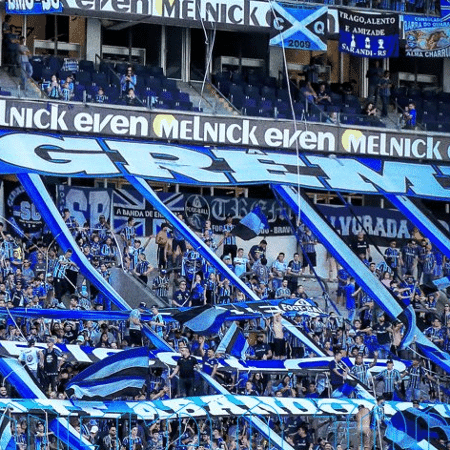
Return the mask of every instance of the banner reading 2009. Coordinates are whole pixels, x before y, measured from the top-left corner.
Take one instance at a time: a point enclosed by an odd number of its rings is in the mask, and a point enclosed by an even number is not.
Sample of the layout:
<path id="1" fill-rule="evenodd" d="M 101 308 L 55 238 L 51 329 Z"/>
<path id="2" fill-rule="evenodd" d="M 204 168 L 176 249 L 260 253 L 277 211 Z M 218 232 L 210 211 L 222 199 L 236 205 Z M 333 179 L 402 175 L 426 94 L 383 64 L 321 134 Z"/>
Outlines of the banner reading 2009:
<path id="1" fill-rule="evenodd" d="M 339 51 L 361 57 L 378 58 L 397 57 L 399 50 L 399 23 L 398 15 L 392 14 L 371 14 L 359 13 L 347 10 L 338 10 L 339 16 L 339 30 L 340 34 L 339 45 Z"/>

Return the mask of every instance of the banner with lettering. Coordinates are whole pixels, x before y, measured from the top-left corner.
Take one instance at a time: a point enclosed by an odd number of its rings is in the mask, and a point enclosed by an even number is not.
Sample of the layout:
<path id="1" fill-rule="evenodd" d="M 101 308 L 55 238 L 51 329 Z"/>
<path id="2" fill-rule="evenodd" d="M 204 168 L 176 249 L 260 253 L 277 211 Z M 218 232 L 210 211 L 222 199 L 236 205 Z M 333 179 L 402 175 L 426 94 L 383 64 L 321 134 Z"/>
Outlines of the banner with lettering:
<path id="1" fill-rule="evenodd" d="M 204 226 L 206 220 L 210 220 L 214 232 L 220 234 L 225 223 L 227 215 L 232 215 L 234 224 L 236 224 L 251 211 L 256 207 L 259 206 L 262 212 L 267 218 L 269 224 L 269 228 L 262 231 L 261 236 L 266 235 L 273 236 L 288 235 L 292 235 L 292 231 L 288 221 L 284 218 L 282 209 L 276 200 L 264 200 L 252 198 L 237 197 L 205 196 L 198 194 L 188 194 L 176 193 L 172 194 L 164 193 L 160 193 L 159 196 L 170 209 L 175 212 L 180 212 L 184 214 L 187 223 L 194 229 L 201 231 Z"/>
<path id="2" fill-rule="evenodd" d="M 404 20 L 403 25 L 406 42 L 405 51 L 406 56 L 415 57 L 425 57 L 429 58 L 438 57 L 446 57 L 450 56 L 450 21 L 444 21 L 440 18 L 435 17 L 413 16 L 404 16 Z"/>
<path id="3" fill-rule="evenodd" d="M 320 211 L 345 241 L 351 244 L 359 232 L 364 231 L 368 238 L 368 243 L 383 246 L 388 246 L 390 241 L 394 239 L 401 242 L 405 242 L 411 238 L 411 233 L 414 227 L 412 223 L 407 219 L 398 210 L 385 209 L 374 207 L 364 207 L 352 206 L 351 208 L 343 206 L 317 205 Z"/>
<path id="4" fill-rule="evenodd" d="M 41 215 L 34 204 L 30 199 L 23 186 L 16 182 L 4 181 L 5 215 L 5 219 L 9 222 L 4 224 L 6 230 L 16 236 L 21 236 L 25 233 L 29 233 L 33 236 L 40 237 L 44 224 Z M 2 223 L 4 221 L 0 219 Z"/>
<path id="5" fill-rule="evenodd" d="M 106 188 L 88 188 L 75 186 L 59 185 L 57 188 L 57 207 L 62 213 L 65 208 L 69 209 L 71 215 L 81 227 L 85 222 L 89 222 L 90 226 L 93 227 L 99 222 L 99 216 L 104 215 L 107 222 L 111 217 L 111 207 L 112 189 Z"/>
<path id="6" fill-rule="evenodd" d="M 63 8 L 60 0 L 7 0 L 5 4 L 6 13 L 13 14 L 50 14 L 58 12 L 62 12 Z"/>
<path id="7" fill-rule="evenodd" d="M 287 48 L 312 51 L 327 51 L 327 21 L 328 7 L 322 7 L 319 8 L 305 5 L 286 5 L 279 3 L 273 3 L 274 13 L 275 17 L 273 21 L 273 25 L 271 34 L 270 45 Z"/>
<path id="8" fill-rule="evenodd" d="M 398 57 L 399 49 L 399 15 L 393 14 L 362 13 L 345 9 L 338 9 L 339 23 L 339 50 L 359 57 L 374 58 Z"/>
<path id="9" fill-rule="evenodd" d="M 129 217 L 135 218 L 136 236 L 148 236 L 157 232 L 160 225 L 165 220 L 140 193 L 131 187 L 120 189 L 99 189 L 65 185 L 57 187 L 58 195 L 58 208 L 62 211 L 66 206 L 80 225 L 88 220 L 95 224 L 98 220 L 98 213 L 105 214 L 107 220 L 111 215 L 114 231 L 119 234 L 126 225 Z M 262 235 L 277 236 L 291 235 L 292 231 L 289 222 L 283 217 L 283 212 L 277 201 L 246 198 L 240 198 L 220 196 L 204 196 L 199 194 L 165 193 L 160 192 L 157 196 L 174 212 L 179 212 L 184 215 L 188 224 L 194 229 L 198 231 L 202 230 L 207 219 L 211 221 L 213 231 L 218 234 L 222 234 L 222 227 L 225 223 L 227 215 L 232 214 L 235 224 L 258 205 L 269 221 L 269 229 L 263 230 Z M 112 205 L 112 214 L 110 215 L 108 205 Z M 99 204 L 104 206 L 99 209 Z"/>

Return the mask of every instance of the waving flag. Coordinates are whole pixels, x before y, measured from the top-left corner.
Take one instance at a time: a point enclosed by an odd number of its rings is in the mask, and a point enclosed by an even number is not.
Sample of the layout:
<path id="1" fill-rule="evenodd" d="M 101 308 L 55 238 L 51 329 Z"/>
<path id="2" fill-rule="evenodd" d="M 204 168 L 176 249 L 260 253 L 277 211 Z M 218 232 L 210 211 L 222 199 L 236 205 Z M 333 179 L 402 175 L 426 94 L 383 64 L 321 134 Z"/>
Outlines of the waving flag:
<path id="1" fill-rule="evenodd" d="M 194 332 L 202 334 L 213 334 L 217 333 L 226 317 L 228 314 L 228 310 L 222 307 L 205 305 L 205 306 L 194 307 L 174 314 L 173 313 L 172 318 L 180 323 Z"/>
<path id="2" fill-rule="evenodd" d="M 11 431 L 11 420 L 4 413 L 0 420 L 0 449 L 5 450 L 15 450 L 16 448 L 15 441 Z"/>
<path id="3" fill-rule="evenodd" d="M 248 342 L 246 338 L 241 329 L 237 325 L 234 321 L 219 344 L 217 350 L 218 353 L 222 353 L 233 356 L 237 358 L 245 360 L 246 358 L 246 353 L 249 346 Z"/>
<path id="4" fill-rule="evenodd" d="M 67 392 L 70 396 L 74 395 L 78 398 L 83 398 L 85 397 L 99 399 L 124 395 L 136 395 L 142 388 L 148 375 L 149 361 L 149 350 L 145 347 L 137 347 L 117 353 L 94 364 L 73 378 L 67 387 Z"/>
<path id="5" fill-rule="evenodd" d="M 81 381 L 77 383 L 71 383 L 66 390 L 69 396 L 74 396 L 78 399 L 95 400 L 111 399 L 124 396 L 132 397 L 140 393 L 146 382 L 146 377 L 133 376 L 135 377 L 121 377 L 109 379 L 102 381 L 89 381 L 85 382 Z"/>
<path id="6" fill-rule="evenodd" d="M 232 234 L 241 238 L 244 240 L 249 240 L 259 235 L 262 230 L 270 228 L 266 217 L 259 206 L 257 206 L 249 213 L 244 217 L 241 220 L 232 231 Z"/>

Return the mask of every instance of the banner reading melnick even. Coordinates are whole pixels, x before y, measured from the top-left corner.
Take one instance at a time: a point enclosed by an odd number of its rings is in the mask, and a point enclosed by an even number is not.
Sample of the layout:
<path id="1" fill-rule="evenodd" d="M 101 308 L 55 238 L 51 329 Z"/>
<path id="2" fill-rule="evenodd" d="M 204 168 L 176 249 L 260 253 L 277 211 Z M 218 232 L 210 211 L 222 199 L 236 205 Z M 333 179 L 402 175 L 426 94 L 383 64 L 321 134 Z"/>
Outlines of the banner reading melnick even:
<path id="1" fill-rule="evenodd" d="M 62 102 L 23 101 L 16 99 L 1 99 L 0 104 L 0 127 L 32 131 L 60 132 L 64 133 L 94 135 L 105 137 L 123 137 L 185 143 L 196 145 L 214 145 L 260 149 L 274 149 L 295 151 L 297 147 L 303 152 L 335 154 L 350 154 L 409 160 L 450 161 L 450 136 L 412 131 L 395 132 L 365 127 L 354 129 L 332 124 L 298 123 L 294 126 L 294 121 L 245 117 L 223 116 L 211 116 L 195 113 L 178 113 L 149 110 L 138 108 L 133 109 L 100 105 L 69 104 Z"/>

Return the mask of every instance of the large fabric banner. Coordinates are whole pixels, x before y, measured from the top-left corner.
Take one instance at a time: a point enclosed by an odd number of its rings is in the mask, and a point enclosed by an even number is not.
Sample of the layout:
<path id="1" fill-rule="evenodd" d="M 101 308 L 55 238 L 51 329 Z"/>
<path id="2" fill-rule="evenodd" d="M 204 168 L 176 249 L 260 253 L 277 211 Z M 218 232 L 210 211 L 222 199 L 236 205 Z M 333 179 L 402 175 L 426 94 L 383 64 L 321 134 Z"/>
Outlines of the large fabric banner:
<path id="1" fill-rule="evenodd" d="M 6 218 L 9 222 L 7 229 L 15 235 L 21 236 L 25 233 L 29 233 L 33 236 L 39 236 L 44 225 L 41 215 L 34 204 L 30 199 L 24 188 L 19 183 L 4 181 L 5 207 L 5 212 Z"/>
<path id="2" fill-rule="evenodd" d="M 46 160 L 49 174 L 65 172 L 70 175 L 83 176 L 98 169 L 99 177 L 119 172 L 108 170 L 112 163 L 120 163 L 120 157 L 128 164 L 132 154 L 140 155 L 135 159 L 140 172 L 132 167 L 136 174 L 144 174 L 154 166 L 146 160 L 157 160 L 168 142 L 212 148 L 233 149 L 251 148 L 254 155 L 257 148 L 262 152 L 272 150 L 294 154 L 296 150 L 326 154 L 344 154 L 377 157 L 402 161 L 411 160 L 420 162 L 424 160 L 450 161 L 450 137 L 439 134 L 381 129 L 369 128 L 354 129 L 333 124 L 299 122 L 294 125 L 292 120 L 276 120 L 238 116 L 218 116 L 188 113 L 162 113 L 139 108 L 118 110 L 114 105 L 92 104 L 87 108 L 81 103 L 52 102 L 37 100 L 8 99 L 0 99 L 0 160 L 35 170 L 42 166 L 38 161 Z M 135 150 L 119 150 L 118 160 L 111 154 L 105 163 L 72 167 L 69 161 L 82 158 L 90 151 L 101 160 L 100 153 L 109 147 L 105 141 L 108 136 L 123 140 L 131 138 L 138 140 L 138 144 L 129 143 Z M 53 140 L 59 135 L 50 133 L 69 133 L 80 138 L 70 142 L 79 151 L 71 153 L 71 159 L 64 163 L 58 160 L 57 153 L 66 146 L 67 137 Z M 150 140 L 155 149 L 148 153 L 140 154 L 141 144 L 147 147 Z M 102 141 L 99 147 L 92 139 L 89 145 L 80 136 L 91 138 L 97 135 Z M 43 145 L 37 132 L 45 133 L 51 142 L 49 146 Z M 214 166 L 213 170 L 217 176 L 228 169 L 227 165 Z M 163 165 L 171 165 L 171 160 L 164 160 Z M 28 155 L 29 166 L 22 155 Z M 20 151 L 16 151 L 17 144 L 21 146 Z M 86 146 L 81 152 L 80 145 Z M 223 184 L 228 184 L 225 176 Z M 28 133 L 25 139 L 24 129 Z M 201 164 L 201 158 L 195 158 Z"/>
<path id="3" fill-rule="evenodd" d="M 314 51 L 327 51 L 327 16 L 328 10 L 325 6 L 320 8 L 314 7 L 309 7 L 305 5 L 283 5 L 279 3 L 273 3 L 275 16 L 271 36 L 270 45 L 301 50 Z"/>
<path id="4" fill-rule="evenodd" d="M 137 236 L 149 236 L 154 233 L 153 224 L 153 219 L 156 218 L 163 220 L 159 213 L 154 210 L 149 203 L 145 200 L 144 196 L 131 187 L 112 190 L 112 195 L 113 217 L 113 228 L 116 233 L 120 233 L 127 224 L 128 219 L 132 216 L 135 220 L 135 228 Z"/>
<path id="5" fill-rule="evenodd" d="M 450 56 L 450 22 L 435 17 L 413 16 L 404 16 L 404 30 L 406 42 L 405 52 L 406 56 L 417 57 L 446 57 Z"/>
<path id="6" fill-rule="evenodd" d="M 43 175 L 96 178 L 121 176 L 124 166 L 129 174 L 146 179 L 160 182 L 202 185 L 234 186 L 241 185 L 282 184 L 314 189 L 334 190 L 364 194 L 387 193 L 448 200 L 447 184 L 450 179 L 450 168 L 444 164 L 435 164 L 421 160 L 420 164 L 404 161 L 390 161 L 364 157 L 330 157 L 326 155 L 302 154 L 300 159 L 294 154 L 270 150 L 247 150 L 236 148 L 212 148 L 139 141 L 15 132 L 0 130 L 0 173 L 22 175 L 26 173 Z M 416 155 L 448 161 L 450 146 L 446 139 L 414 135 L 403 143 Z M 386 155 L 386 137 L 367 137 L 357 130 L 346 130 L 353 132 L 345 138 L 351 154 L 353 150 L 366 155 Z"/>
<path id="7" fill-rule="evenodd" d="M 361 57 L 378 58 L 397 57 L 399 50 L 399 16 L 395 14 L 381 14 L 361 13 L 349 10 L 339 9 L 339 51 Z"/>
<path id="8" fill-rule="evenodd" d="M 214 233 L 222 233 L 222 229 L 228 215 L 231 215 L 235 224 L 244 217 L 251 211 L 258 206 L 267 219 L 269 224 L 269 228 L 263 230 L 260 235 L 291 235 L 292 231 L 290 226 L 286 219 L 284 219 L 282 207 L 275 200 L 271 200 L 239 197 L 209 196 L 203 196 L 199 194 L 184 194 L 178 193 L 174 194 L 162 193 L 158 195 L 170 209 L 175 212 L 182 212 L 190 226 L 197 230 L 201 230 L 204 226 L 206 220 L 210 220 Z"/>
<path id="9" fill-rule="evenodd" d="M 74 187 L 60 184 L 57 188 L 57 203 L 58 209 L 62 212 L 64 208 L 68 208 L 71 214 L 81 227 L 87 221 L 92 228 L 98 223 L 99 215 L 104 215 L 107 222 L 111 216 L 111 203 L 112 189 L 104 188 L 92 188 Z"/>
<path id="10" fill-rule="evenodd" d="M 165 220 L 140 193 L 131 187 L 124 189 L 103 189 L 62 185 L 57 187 L 58 197 L 58 208 L 62 211 L 66 206 L 81 226 L 88 219 L 93 227 L 97 222 L 99 214 L 104 214 L 107 220 L 111 216 L 114 230 L 118 234 L 126 225 L 129 217 L 135 218 L 136 236 L 148 236 L 157 232 L 159 226 Z M 262 235 L 276 236 L 291 235 L 292 231 L 288 221 L 284 218 L 282 207 L 274 200 L 259 199 L 238 197 L 212 196 L 204 196 L 200 194 L 166 193 L 160 192 L 157 196 L 174 212 L 179 212 L 183 214 L 190 226 L 198 231 L 202 230 L 207 220 L 211 221 L 213 231 L 218 234 L 222 234 L 222 228 L 225 223 L 227 215 L 232 215 L 235 224 L 258 206 L 267 219 L 270 227 L 262 231 Z M 112 216 L 109 212 L 112 203 Z"/>
<path id="11" fill-rule="evenodd" d="M 282 402 L 276 397 L 259 397 L 236 395 L 214 395 L 208 396 L 157 401 L 114 401 L 96 402 L 93 408 L 91 403 L 76 400 L 32 399 L 0 399 L 0 408 L 4 409 L 9 408 L 12 414 L 22 414 L 26 410 L 43 411 L 65 417 L 85 416 L 101 418 L 109 418 L 113 413 L 123 416 L 135 415 L 139 418 L 145 420 L 178 420 L 178 418 L 219 417 L 252 415 L 275 416 L 320 416 L 324 417 L 341 415 L 350 416 L 356 414 L 359 405 L 372 409 L 375 405 L 375 401 L 343 398 L 317 399 L 295 398 L 283 397 Z M 384 414 L 389 416 L 412 407 L 412 402 L 385 402 L 383 410 Z M 447 404 L 426 404 L 428 412 L 446 418 L 450 417 Z"/>
<path id="12" fill-rule="evenodd" d="M 339 206 L 317 205 L 319 210 L 345 241 L 350 243 L 356 236 L 359 232 L 364 231 L 370 238 L 370 242 L 382 246 L 387 246 L 391 240 L 395 239 L 401 241 L 405 241 L 411 238 L 411 232 L 413 228 L 413 224 L 408 220 L 398 210 L 385 209 L 374 207 L 366 207 L 350 206 L 352 207 Z"/>

